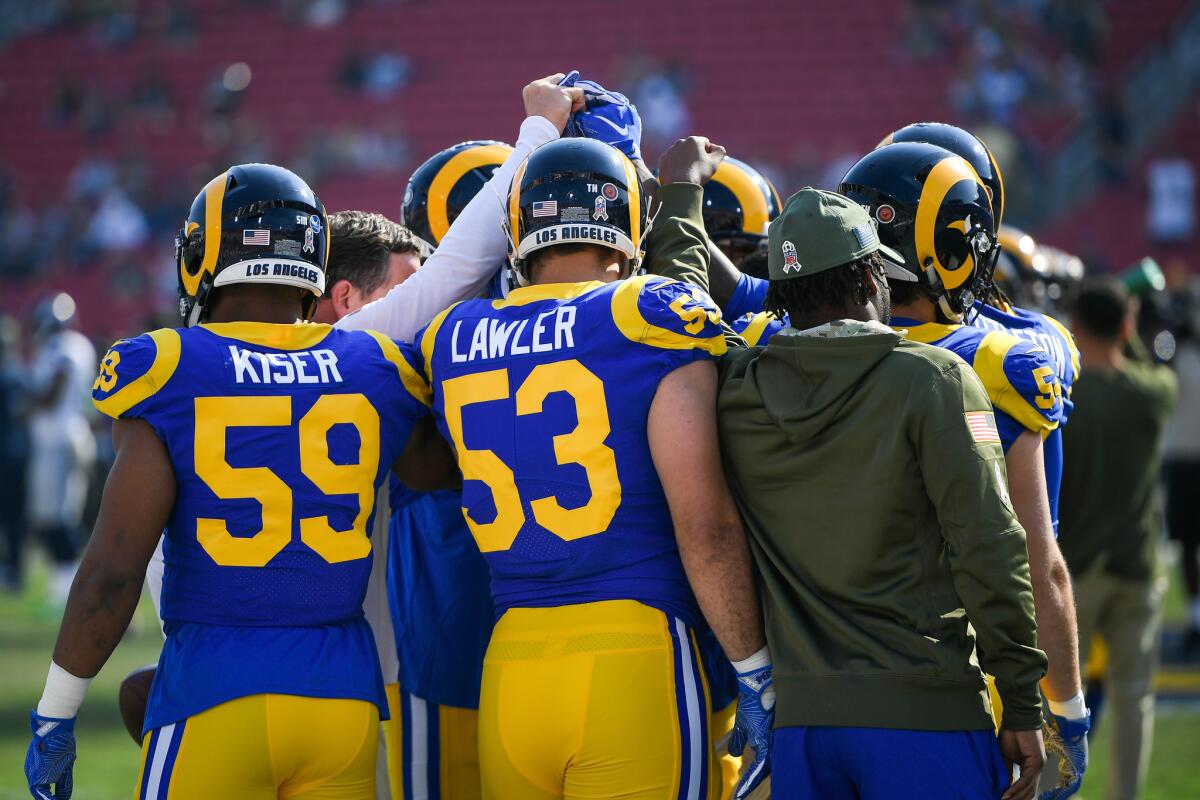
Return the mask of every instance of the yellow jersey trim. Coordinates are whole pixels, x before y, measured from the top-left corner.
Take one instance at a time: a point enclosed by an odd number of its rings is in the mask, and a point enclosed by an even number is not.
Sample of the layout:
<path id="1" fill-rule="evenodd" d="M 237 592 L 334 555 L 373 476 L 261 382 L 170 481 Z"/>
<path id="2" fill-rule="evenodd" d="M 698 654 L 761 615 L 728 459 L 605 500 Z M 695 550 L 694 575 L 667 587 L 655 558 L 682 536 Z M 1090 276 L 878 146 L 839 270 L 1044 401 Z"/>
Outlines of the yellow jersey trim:
<path id="1" fill-rule="evenodd" d="M 287 324 L 252 322 L 231 322 L 227 323 L 202 323 L 200 327 L 219 336 L 238 340 L 251 344 L 283 350 L 302 350 L 314 347 L 326 338 L 333 330 L 331 326 L 326 324 L 300 322 Z"/>
<path id="2" fill-rule="evenodd" d="M 432 392 L 428 385 L 403 355 L 398 346 L 393 340 L 383 334 L 373 330 L 367 330 L 366 333 L 376 340 L 384 356 L 395 365 L 402 383 L 410 395 L 427 407 L 432 406 Z"/>
<path id="3" fill-rule="evenodd" d="M 690 337 L 650 323 L 642 315 L 638 303 L 643 289 L 649 281 L 659 276 L 646 275 L 627 279 L 621 282 L 621 286 L 612 294 L 612 307 L 613 321 L 620 332 L 631 341 L 665 349 L 683 350 L 690 349 L 701 349 L 717 357 L 726 351 L 726 343 L 723 334 L 707 338 Z"/>
<path id="4" fill-rule="evenodd" d="M 1030 405 L 1014 388 L 1004 372 L 1004 361 L 1008 353 L 1020 340 L 1002 331 L 991 331 L 983 337 L 974 355 L 973 368 L 983 383 L 993 405 L 1011 416 L 1027 430 L 1038 432 L 1044 436 L 1057 427 L 1057 423 L 1048 420 Z"/>
<path id="5" fill-rule="evenodd" d="M 892 326 L 893 330 L 900 332 L 907 332 L 907 338 L 911 341 L 927 344 L 931 344 L 948 336 L 962 326 L 956 324 L 924 323 L 912 327 Z"/>
<path id="6" fill-rule="evenodd" d="M 451 225 L 448 215 L 448 203 L 449 195 L 459 180 L 470 170 L 489 165 L 500 166 L 514 149 L 506 145 L 493 144 L 477 146 L 460 152 L 448 160 L 439 171 L 431 183 L 428 193 L 427 214 L 430 230 L 434 238 L 433 244 L 439 244 Z"/>
<path id="7" fill-rule="evenodd" d="M 116 420 L 135 405 L 147 399 L 163 388 L 176 371 L 180 359 L 181 343 L 178 331 L 174 329 L 160 329 L 147 334 L 156 347 L 155 358 L 149 369 L 142 375 L 103 400 L 93 400 L 94 406 L 102 413 Z"/>
<path id="8" fill-rule="evenodd" d="M 755 314 L 747 326 L 741 334 L 742 338 L 746 341 L 749 346 L 756 346 L 760 344 L 764 332 L 772 319 L 771 315 L 765 312 L 760 312 Z"/>
<path id="9" fill-rule="evenodd" d="M 424 371 L 429 386 L 433 385 L 432 365 L 437 334 L 445 320 L 451 312 L 459 303 L 454 303 L 436 316 L 432 320 L 426 328 L 419 344 L 424 360 Z"/>
<path id="10" fill-rule="evenodd" d="M 571 299 L 606 285 L 600 281 L 573 283 L 551 283 L 531 285 L 514 289 L 506 298 L 492 301 L 493 308 L 498 309 L 506 307 L 520 306 L 547 299 Z"/>
<path id="11" fill-rule="evenodd" d="M 1068 349 L 1074 374 L 1074 379 L 1078 380 L 1081 373 L 1081 364 L 1079 352 L 1073 336 L 1069 330 L 1057 320 L 1049 315 L 1043 314 L 1043 318 L 1053 326 L 1060 334 L 1064 340 Z"/>

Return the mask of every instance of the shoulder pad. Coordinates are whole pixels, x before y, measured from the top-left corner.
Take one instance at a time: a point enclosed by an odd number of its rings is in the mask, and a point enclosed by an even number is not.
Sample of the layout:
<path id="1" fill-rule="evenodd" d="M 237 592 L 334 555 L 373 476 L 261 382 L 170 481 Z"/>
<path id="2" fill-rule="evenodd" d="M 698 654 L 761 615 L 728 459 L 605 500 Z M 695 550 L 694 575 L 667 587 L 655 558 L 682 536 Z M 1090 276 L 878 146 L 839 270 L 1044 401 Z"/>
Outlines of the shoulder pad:
<path id="1" fill-rule="evenodd" d="M 1079 379 L 1081 371 L 1081 363 L 1080 354 L 1073 335 L 1063 324 L 1051 316 L 1043 314 L 1042 317 L 1050 329 L 1054 330 L 1062 339 L 1067 350 L 1071 366 L 1071 378 L 1072 382 Z M 1070 387 L 1064 387 L 1069 393 Z"/>
<path id="2" fill-rule="evenodd" d="M 162 389 L 175 372 L 180 358 L 181 345 L 179 332 L 174 329 L 162 329 L 131 339 L 117 341 L 104 356 L 92 393 L 93 403 L 100 412 L 115 419 L 125 416 L 139 416 L 130 412 Z"/>
<path id="3" fill-rule="evenodd" d="M 975 356 L 973 366 L 983 383 L 994 406 L 1008 414 L 1027 429 L 1045 435 L 1057 427 L 1063 416 L 1062 389 L 1048 353 L 1042 348 L 1003 332 L 994 331 L 986 334 L 979 343 Z"/>
<path id="4" fill-rule="evenodd" d="M 701 349 L 713 355 L 722 355 L 726 347 L 721 325 L 721 314 L 715 303 L 702 291 L 692 285 L 656 276 L 639 276 L 622 281 L 612 294 L 612 312 L 615 325 L 628 340 L 659 348 L 676 350 Z"/>

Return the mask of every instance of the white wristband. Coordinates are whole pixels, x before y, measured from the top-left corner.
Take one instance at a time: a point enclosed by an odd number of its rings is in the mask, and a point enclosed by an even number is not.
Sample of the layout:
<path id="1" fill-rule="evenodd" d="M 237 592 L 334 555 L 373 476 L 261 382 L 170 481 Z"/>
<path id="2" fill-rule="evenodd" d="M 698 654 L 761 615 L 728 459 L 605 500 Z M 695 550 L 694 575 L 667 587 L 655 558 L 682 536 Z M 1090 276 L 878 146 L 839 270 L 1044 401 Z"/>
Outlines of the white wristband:
<path id="1" fill-rule="evenodd" d="M 1065 701 L 1057 701 L 1047 698 L 1048 705 L 1052 713 L 1057 716 L 1070 720 L 1075 720 L 1082 719 L 1085 715 L 1087 710 L 1083 693 L 1079 692 L 1073 697 Z"/>
<path id="2" fill-rule="evenodd" d="M 738 661 L 731 661 L 733 667 L 738 674 L 743 674 L 761 669 L 771 664 L 771 659 L 768 647 L 765 646 L 758 651 L 745 659 Z"/>
<path id="3" fill-rule="evenodd" d="M 48 674 L 43 695 L 37 707 L 38 716 L 56 719 L 69 719 L 76 716 L 92 679 L 78 678 L 65 670 L 52 661 Z"/>

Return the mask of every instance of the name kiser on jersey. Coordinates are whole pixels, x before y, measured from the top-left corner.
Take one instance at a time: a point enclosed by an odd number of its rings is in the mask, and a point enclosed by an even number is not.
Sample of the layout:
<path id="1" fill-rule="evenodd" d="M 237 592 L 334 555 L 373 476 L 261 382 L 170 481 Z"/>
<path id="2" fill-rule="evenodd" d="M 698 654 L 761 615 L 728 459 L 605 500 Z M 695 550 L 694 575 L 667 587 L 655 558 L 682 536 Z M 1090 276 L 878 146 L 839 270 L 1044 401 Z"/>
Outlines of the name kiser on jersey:
<path id="1" fill-rule="evenodd" d="M 570 242 L 585 240 L 591 240 L 605 244 L 614 245 L 618 242 L 616 232 L 609 228 L 591 225 L 562 225 L 540 230 L 535 233 L 535 240 L 538 245 L 559 241 Z"/>

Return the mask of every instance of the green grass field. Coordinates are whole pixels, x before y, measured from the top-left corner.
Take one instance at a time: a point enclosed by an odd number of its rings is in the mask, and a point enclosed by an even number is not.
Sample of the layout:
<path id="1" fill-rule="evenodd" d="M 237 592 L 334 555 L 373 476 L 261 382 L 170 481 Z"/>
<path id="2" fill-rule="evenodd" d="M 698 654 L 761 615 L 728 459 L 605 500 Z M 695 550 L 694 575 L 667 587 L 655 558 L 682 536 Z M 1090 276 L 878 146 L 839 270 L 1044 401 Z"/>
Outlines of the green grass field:
<path id="1" fill-rule="evenodd" d="M 134 668 L 156 661 L 162 641 L 149 600 L 144 598 L 137 615 L 136 623 L 93 684 L 79 717 L 75 797 L 81 800 L 112 800 L 131 797 L 141 754 L 124 729 L 116 705 L 117 689 L 123 677 Z M 43 591 L 36 579 L 27 596 L 19 598 L 0 597 L 0 800 L 27 798 L 23 775 L 23 762 L 29 734 L 28 711 L 40 696 L 58 624 L 37 602 Z M 1159 706 L 1146 800 L 1190 800 L 1200 797 L 1200 702 L 1187 704 L 1171 703 Z M 1102 727 L 1093 746 L 1093 761 L 1080 797 L 1096 800 L 1103 798 L 1108 732 Z M 1167 618 L 1180 618 L 1183 605 L 1174 591 L 1168 603 Z"/>

